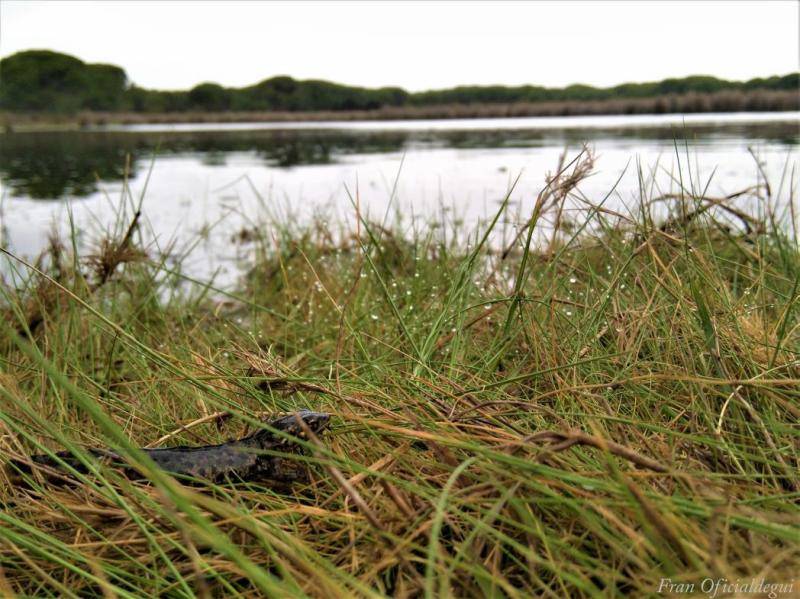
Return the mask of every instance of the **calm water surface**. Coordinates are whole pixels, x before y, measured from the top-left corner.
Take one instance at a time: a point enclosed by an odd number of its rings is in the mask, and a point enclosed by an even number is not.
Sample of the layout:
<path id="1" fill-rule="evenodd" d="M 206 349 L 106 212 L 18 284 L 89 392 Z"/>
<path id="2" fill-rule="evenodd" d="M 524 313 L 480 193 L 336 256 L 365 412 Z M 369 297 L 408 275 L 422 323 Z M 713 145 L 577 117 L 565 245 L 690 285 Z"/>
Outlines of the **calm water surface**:
<path id="1" fill-rule="evenodd" d="M 685 182 L 689 175 L 712 195 L 724 195 L 756 183 L 758 168 L 748 148 L 753 150 L 775 186 L 786 164 L 797 166 L 800 149 L 800 113 L 760 114 L 631 116 L 366 122 L 167 125 L 146 125 L 60 133 L 16 133 L 0 135 L 0 244 L 29 257 L 41 251 L 52 228 L 64 231 L 70 214 L 88 244 L 110 225 L 120 207 L 126 169 L 133 198 L 144 194 L 145 226 L 154 243 L 163 248 L 173 240 L 189 242 L 202 230 L 207 233 L 187 264 L 192 275 L 207 276 L 218 269 L 236 272 L 230 262 L 241 256 L 241 249 L 230 242 L 233 233 L 250 224 L 254 215 L 266 209 L 277 218 L 301 222 L 316 216 L 335 222 L 352 222 L 353 208 L 349 195 L 358 192 L 361 209 L 382 219 L 394 188 L 393 213 L 410 224 L 416 219 L 462 219 L 469 227 L 493 212 L 519 174 L 507 220 L 530 211 L 534 198 L 565 148 L 573 156 L 586 141 L 596 152 L 596 173 L 580 187 L 585 196 L 599 201 L 628 168 L 607 206 L 620 211 L 634 205 L 639 195 L 638 164 L 660 192 L 676 191 L 679 160 Z"/>

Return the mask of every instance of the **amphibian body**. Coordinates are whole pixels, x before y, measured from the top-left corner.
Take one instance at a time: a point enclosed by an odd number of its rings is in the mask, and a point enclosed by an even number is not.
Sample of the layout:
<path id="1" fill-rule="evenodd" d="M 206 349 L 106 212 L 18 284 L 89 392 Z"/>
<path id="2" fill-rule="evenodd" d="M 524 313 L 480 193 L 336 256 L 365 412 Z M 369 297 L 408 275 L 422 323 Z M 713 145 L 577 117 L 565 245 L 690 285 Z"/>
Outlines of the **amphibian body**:
<path id="1" fill-rule="evenodd" d="M 329 423 L 329 414 L 303 410 L 296 413 L 273 420 L 268 426 L 246 437 L 217 445 L 147 449 L 142 449 L 158 467 L 174 475 L 205 479 L 215 482 L 240 479 L 245 480 L 272 480 L 287 483 L 303 479 L 303 470 L 286 454 L 297 453 L 302 449 L 293 439 L 306 437 L 300 419 L 313 433 L 321 433 Z M 13 460 L 11 472 L 31 473 L 33 464 L 60 471 L 63 461 L 80 472 L 86 472 L 85 466 L 70 452 L 58 452 L 59 461 L 48 455 L 33 455 L 29 461 Z M 100 449 L 88 449 L 88 453 L 104 461 L 121 464 L 124 472 L 130 478 L 141 478 L 141 473 L 128 465 L 116 452 Z M 278 452 L 285 455 L 280 456 L 264 452 Z M 272 431 L 281 431 L 282 435 Z"/>

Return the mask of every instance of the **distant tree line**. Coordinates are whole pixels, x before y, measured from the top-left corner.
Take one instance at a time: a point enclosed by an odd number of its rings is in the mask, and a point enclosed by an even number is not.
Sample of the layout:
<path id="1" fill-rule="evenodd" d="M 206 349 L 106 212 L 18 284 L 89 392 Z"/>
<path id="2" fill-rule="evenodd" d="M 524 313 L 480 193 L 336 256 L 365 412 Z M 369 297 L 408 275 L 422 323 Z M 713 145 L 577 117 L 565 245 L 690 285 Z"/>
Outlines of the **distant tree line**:
<path id="1" fill-rule="evenodd" d="M 559 89 L 536 86 L 461 86 L 449 89 L 411 93 L 395 86 L 375 89 L 342 85 L 320 80 L 296 80 L 287 76 L 274 77 L 248 87 L 227 88 L 214 83 L 202 83 L 187 91 L 166 91 L 150 90 L 131 84 L 122 68 L 105 64 L 88 64 L 72 56 L 45 50 L 19 52 L 0 61 L 0 109 L 7 111 L 70 114 L 82 111 L 153 113 L 206 112 L 268 112 L 363 111 L 475 104 L 525 104 L 571 102 L 606 102 L 614 100 L 630 100 L 728 92 L 800 92 L 800 73 L 753 79 L 743 82 L 729 81 L 709 76 L 693 76 L 646 83 L 628 83 L 608 88 L 574 85 Z"/>

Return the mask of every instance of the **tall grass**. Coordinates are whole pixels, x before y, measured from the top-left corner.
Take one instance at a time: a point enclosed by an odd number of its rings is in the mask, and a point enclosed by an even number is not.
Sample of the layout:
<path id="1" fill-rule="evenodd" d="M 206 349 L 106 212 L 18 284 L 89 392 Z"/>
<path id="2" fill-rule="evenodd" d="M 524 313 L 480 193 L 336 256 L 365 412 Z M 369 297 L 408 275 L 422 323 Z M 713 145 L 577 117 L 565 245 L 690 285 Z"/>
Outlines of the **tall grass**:
<path id="1" fill-rule="evenodd" d="M 7 458 L 68 448 L 90 465 L 91 473 L 65 472 L 81 482 L 56 486 L 34 475 L 21 484 L 8 471 L 0 495 L 0 588 L 9 595 L 40 596 L 527 596 L 654 595 L 662 579 L 699 584 L 705 577 L 791 582 L 800 564 L 798 468 L 800 256 L 794 229 L 795 173 L 788 170 L 781 185 L 761 182 L 744 194 L 759 207 L 745 214 L 733 205 L 743 197 L 711 198 L 686 161 L 664 190 L 642 173 L 638 207 L 624 214 L 596 200 L 578 216 L 570 210 L 591 167 L 585 155 L 560 168 L 524 217 L 510 249 L 496 239 L 507 206 L 475 232 L 440 223 L 410 229 L 359 219 L 357 229 L 334 243 L 326 226 L 260 221 L 249 233 L 256 255 L 239 290 L 219 290 L 188 278 L 140 242 L 138 217 L 123 219 L 90 260 L 56 242 L 35 265 L 9 254 L 0 337 L 0 441 Z M 305 442 L 310 482 L 279 491 L 262 482 L 187 487 L 149 465 L 136 446 L 221 442 L 257 425 L 259 415 L 300 408 L 331 412 L 334 427 L 317 442 Z M 88 446 L 112 446 L 143 469 L 150 483 L 131 482 L 82 451 Z"/>

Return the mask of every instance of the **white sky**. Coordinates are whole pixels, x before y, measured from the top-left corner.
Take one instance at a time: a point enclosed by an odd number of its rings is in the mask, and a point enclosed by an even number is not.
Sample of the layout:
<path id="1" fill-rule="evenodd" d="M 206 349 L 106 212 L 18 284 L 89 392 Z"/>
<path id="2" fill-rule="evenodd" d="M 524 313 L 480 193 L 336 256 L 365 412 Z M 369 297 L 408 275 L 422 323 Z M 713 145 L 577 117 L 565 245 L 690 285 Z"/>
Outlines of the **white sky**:
<path id="1" fill-rule="evenodd" d="M 449 87 L 461 84 L 531 84 L 561 86 L 578 82 L 601 86 L 703 73 L 736 80 L 798 71 L 800 2 L 794 1 L 770 2 L 574 2 L 554 3 L 412 2 L 296 3 L 197 1 L 171 2 L 52 2 L 0 0 L 0 57 L 25 49 L 45 48 L 71 54 L 88 62 L 109 62 L 123 67 L 132 81 L 147 88 L 184 89 L 207 80 L 230 86 L 246 86 L 278 73 L 366 86 L 398 85 L 413 90 Z"/>

